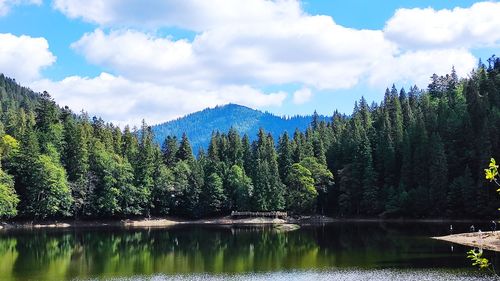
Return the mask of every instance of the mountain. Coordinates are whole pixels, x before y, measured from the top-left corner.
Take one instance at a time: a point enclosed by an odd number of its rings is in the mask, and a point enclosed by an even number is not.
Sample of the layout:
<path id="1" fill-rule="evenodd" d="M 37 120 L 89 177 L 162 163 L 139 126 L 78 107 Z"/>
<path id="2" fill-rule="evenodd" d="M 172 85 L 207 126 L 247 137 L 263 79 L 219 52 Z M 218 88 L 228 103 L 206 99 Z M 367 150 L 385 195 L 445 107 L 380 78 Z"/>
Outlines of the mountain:
<path id="1" fill-rule="evenodd" d="M 263 128 L 272 134 L 275 139 L 285 131 L 292 135 L 296 128 L 303 131 L 309 126 L 312 120 L 312 116 L 280 117 L 267 112 L 264 112 L 235 104 L 229 104 L 222 106 L 218 106 L 214 108 L 208 108 L 198 112 L 192 113 L 177 119 L 153 126 L 152 129 L 155 135 L 155 140 L 161 144 L 167 136 L 172 135 L 180 138 L 185 131 L 195 152 L 200 148 L 207 148 L 213 131 L 219 131 L 225 134 L 232 126 L 242 135 L 247 133 L 251 140 L 255 139 L 258 132 L 259 128 Z M 330 118 L 325 116 L 320 116 L 320 120 L 327 120 Z"/>

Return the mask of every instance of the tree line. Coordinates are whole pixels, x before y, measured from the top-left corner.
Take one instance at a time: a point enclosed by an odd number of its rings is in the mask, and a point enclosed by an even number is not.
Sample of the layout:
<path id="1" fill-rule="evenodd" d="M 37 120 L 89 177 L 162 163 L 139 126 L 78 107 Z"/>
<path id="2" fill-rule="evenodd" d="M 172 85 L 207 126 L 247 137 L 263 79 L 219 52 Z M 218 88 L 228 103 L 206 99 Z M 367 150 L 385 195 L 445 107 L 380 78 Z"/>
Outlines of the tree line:
<path id="1" fill-rule="evenodd" d="M 260 128 L 254 141 L 232 129 L 227 132 L 213 132 L 207 151 L 200 150 L 194 155 L 188 137 L 184 134 L 180 139 L 170 136 L 159 146 L 155 141 L 151 127 L 144 122 L 140 128 L 121 128 L 96 117 L 91 118 L 84 112 L 77 114 L 66 107 L 60 108 L 46 92 L 38 94 L 17 84 L 14 80 L 0 74 L 0 218 L 38 219 L 71 217 L 82 218 L 111 218 L 172 215 L 193 218 L 223 215 L 233 211 L 264 211 L 285 210 L 295 214 L 320 214 L 338 217 L 398 217 L 419 218 L 495 216 L 498 201 L 482 177 L 491 156 L 500 156 L 500 59 L 491 57 L 487 65 L 481 64 L 465 79 L 459 80 L 454 70 L 446 76 L 433 75 L 427 90 L 387 88 L 382 102 L 370 104 L 363 98 L 355 104 L 353 113 L 348 116 L 335 111 L 330 121 L 323 121 L 315 112 L 310 127 L 304 132 L 297 130 L 291 135 L 285 132 L 277 140 Z"/>

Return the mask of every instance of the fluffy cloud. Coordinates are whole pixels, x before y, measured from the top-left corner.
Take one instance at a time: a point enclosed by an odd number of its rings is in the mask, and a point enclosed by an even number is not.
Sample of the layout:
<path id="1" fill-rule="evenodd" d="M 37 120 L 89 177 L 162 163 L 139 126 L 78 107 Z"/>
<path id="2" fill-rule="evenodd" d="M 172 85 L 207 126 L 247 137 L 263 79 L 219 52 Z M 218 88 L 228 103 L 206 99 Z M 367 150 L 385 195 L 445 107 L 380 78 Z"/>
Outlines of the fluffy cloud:
<path id="1" fill-rule="evenodd" d="M 56 58 L 49 50 L 47 40 L 43 38 L 35 38 L 28 36 L 16 36 L 8 33 L 6 34 L 0 34 L 0 73 L 16 78 L 19 82 L 27 82 L 40 77 L 40 72 L 42 68 L 52 65 L 55 62 Z"/>
<path id="2" fill-rule="evenodd" d="M 303 13 L 298 0 L 280 0 L 276 1 L 262 0 L 247 0 L 243 1 L 223 0 L 214 0 L 210 1 L 200 0 L 164 0 L 160 1 L 150 0 L 143 1 L 129 0 L 53 0 L 53 7 L 71 18 L 80 18 L 86 21 L 106 26 L 157 28 L 167 26 L 173 26 L 196 31 L 202 31 L 228 25 L 250 25 L 256 22 L 266 22 L 283 19 L 297 18 Z"/>
<path id="3" fill-rule="evenodd" d="M 31 4 L 40 5 L 42 2 L 42 0 L 0 0 L 0 16 L 4 16 L 9 13 L 10 10 L 12 6 L 19 5 L 27 5 Z"/>
<path id="4" fill-rule="evenodd" d="M 115 71 L 131 79 L 156 82 L 160 81 L 164 84 L 169 83 L 176 83 L 191 84 L 202 76 L 201 70 L 192 49 L 192 44 L 184 40 L 172 41 L 167 38 L 159 38 L 143 33 L 135 31 L 116 31 L 106 35 L 100 28 L 93 32 L 85 34 L 79 41 L 72 44 L 72 47 L 84 56 L 90 63 L 111 68 Z"/>
<path id="5" fill-rule="evenodd" d="M 422 9 L 418 8 L 412 9 L 399 9 L 392 18 L 388 20 L 384 29 L 387 38 L 395 42 L 404 47 L 412 49 L 427 48 L 445 48 L 499 46 L 500 42 L 500 34 L 498 31 L 500 28 L 500 2 L 481 2 L 475 4 L 468 8 L 462 8 L 458 7 L 451 10 L 445 9 L 437 11 L 431 8 Z"/>
<path id="6" fill-rule="evenodd" d="M 230 85 L 211 90 L 190 90 L 169 86 L 164 86 L 147 82 L 134 82 L 120 76 L 103 73 L 93 78 L 74 76 L 68 77 L 60 81 L 42 80 L 32 83 L 32 88 L 39 91 L 46 90 L 62 105 L 67 105 L 75 111 L 84 110 L 93 115 L 98 115 L 109 121 L 119 125 L 132 124 L 138 125 L 144 117 L 148 123 L 153 124 L 176 118 L 188 113 L 221 104 L 234 103 L 245 105 L 252 107 L 273 106 L 280 106 L 286 97 L 286 93 L 282 92 L 270 93 L 264 93 L 247 85 Z"/>
<path id="7" fill-rule="evenodd" d="M 361 30 L 350 29 L 335 24 L 331 17 L 323 16 L 304 16 L 298 19 L 281 22 L 265 23 L 256 22 L 252 25 L 238 25 L 222 27 L 200 33 L 192 42 L 181 40 L 174 41 L 167 38 L 161 38 L 131 30 L 105 32 L 99 29 L 85 35 L 71 46 L 84 56 L 89 62 L 112 70 L 131 79 L 161 83 L 206 86 L 233 84 L 260 84 L 268 85 L 294 83 L 300 83 L 320 89 L 333 89 L 348 88 L 358 83 L 365 72 L 380 60 L 391 57 L 395 50 L 394 44 L 385 40 L 381 31 Z M 371 48 L 366 48 L 367 41 L 371 44 Z"/>
<path id="8" fill-rule="evenodd" d="M 306 88 L 303 88 L 298 90 L 293 93 L 293 103 L 296 104 L 303 104 L 307 102 L 311 99 L 312 95 L 312 93 L 310 89 Z"/>
<path id="9" fill-rule="evenodd" d="M 469 49 L 480 46 L 497 46 L 500 38 L 494 31 L 500 27 L 499 3 L 487 2 L 475 4 L 469 8 L 456 8 L 452 10 L 414 9 L 399 9 L 387 22 L 384 30 L 360 30 L 339 25 L 329 16 L 306 14 L 298 0 L 252 0 L 244 1 L 222 0 L 207 1 L 195 0 L 178 1 L 170 0 L 161 1 L 107 0 L 53 0 L 53 7 L 71 18 L 79 18 L 99 25 L 94 31 L 85 34 L 71 46 L 90 63 L 101 67 L 113 73 L 92 78 L 72 77 L 56 82 L 45 81 L 38 84 L 52 90 L 69 104 L 84 105 L 92 112 L 123 123 L 130 116 L 136 121 L 144 116 L 155 122 L 172 118 L 206 106 L 229 102 L 241 103 L 256 107 L 282 104 L 286 93 L 263 94 L 259 89 L 269 86 L 275 87 L 292 84 L 303 88 L 293 94 L 291 102 L 301 104 L 311 99 L 315 90 L 348 89 L 363 82 L 378 88 L 385 87 L 393 83 L 426 87 L 431 73 L 446 74 L 454 64 L 459 75 L 466 75 L 477 63 Z M 195 33 L 194 39 L 174 39 L 155 31 L 164 27 L 178 27 Z M 118 113 L 106 108 L 114 103 L 113 98 L 124 102 Z M 82 98 L 65 96 L 61 93 L 76 91 Z M 94 103 L 101 96 L 103 106 Z"/>
<path id="10" fill-rule="evenodd" d="M 429 83 L 429 77 L 434 73 L 441 75 L 449 74 L 453 65 L 457 71 L 457 74 L 461 77 L 465 77 L 477 64 L 477 60 L 469 51 L 461 49 L 445 49 L 442 50 L 409 51 L 389 59 L 382 61 L 375 66 L 369 76 L 369 84 L 379 87 L 386 87 L 392 83 L 396 82 L 400 85 L 410 86 L 415 84 L 421 87 L 426 87 Z"/>

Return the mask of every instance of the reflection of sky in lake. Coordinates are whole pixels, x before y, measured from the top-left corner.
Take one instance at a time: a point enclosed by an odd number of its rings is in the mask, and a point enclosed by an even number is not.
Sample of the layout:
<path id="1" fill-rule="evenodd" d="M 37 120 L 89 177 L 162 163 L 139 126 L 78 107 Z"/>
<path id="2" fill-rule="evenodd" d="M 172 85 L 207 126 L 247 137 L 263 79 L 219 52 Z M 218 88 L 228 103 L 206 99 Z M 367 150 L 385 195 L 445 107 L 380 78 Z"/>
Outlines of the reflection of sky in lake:
<path id="1" fill-rule="evenodd" d="M 471 281 L 490 280 L 488 276 L 472 274 L 465 274 L 457 272 L 429 271 L 409 270 L 405 271 L 399 270 L 358 270 L 352 269 L 350 270 L 326 271 L 317 272 L 313 271 L 293 272 L 259 273 L 254 274 L 222 275 L 199 274 L 166 276 L 167 275 L 158 275 L 146 277 L 137 277 L 116 279 L 116 281 L 141 281 L 150 280 L 161 281 L 165 280 L 174 281 L 216 281 L 220 280 L 235 281 L 266 281 L 270 280 L 279 281 L 312 280 L 317 281 L 330 281 L 334 280 L 351 281 L 370 281 L 395 280 L 418 281 L 435 281 L 439 280 L 456 281 Z"/>

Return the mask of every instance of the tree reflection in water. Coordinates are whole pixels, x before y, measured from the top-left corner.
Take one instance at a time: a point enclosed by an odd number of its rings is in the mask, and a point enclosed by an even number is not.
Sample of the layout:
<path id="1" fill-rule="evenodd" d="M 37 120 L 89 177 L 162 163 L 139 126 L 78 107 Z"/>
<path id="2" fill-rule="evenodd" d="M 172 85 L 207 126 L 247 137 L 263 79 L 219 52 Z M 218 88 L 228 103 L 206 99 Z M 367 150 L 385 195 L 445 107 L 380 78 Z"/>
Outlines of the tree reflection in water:
<path id="1" fill-rule="evenodd" d="M 435 225 L 382 224 L 374 223 L 337 223 L 324 226 L 307 226 L 292 232 L 278 232 L 269 227 L 213 227 L 190 226 L 166 228 L 136 229 L 110 228 L 14 231 L 0 233 L 0 275 L 2 280 L 60 280 L 140 276 L 156 274 L 228 273 L 269 272 L 299 270 L 333 270 L 341 268 L 414 268 L 423 269 L 428 268 L 470 270 L 467 261 L 462 258 L 467 249 L 457 245 L 452 253 L 448 244 L 426 238 L 437 234 L 434 229 L 447 226 Z"/>

